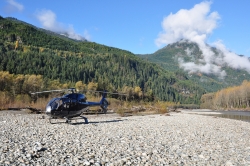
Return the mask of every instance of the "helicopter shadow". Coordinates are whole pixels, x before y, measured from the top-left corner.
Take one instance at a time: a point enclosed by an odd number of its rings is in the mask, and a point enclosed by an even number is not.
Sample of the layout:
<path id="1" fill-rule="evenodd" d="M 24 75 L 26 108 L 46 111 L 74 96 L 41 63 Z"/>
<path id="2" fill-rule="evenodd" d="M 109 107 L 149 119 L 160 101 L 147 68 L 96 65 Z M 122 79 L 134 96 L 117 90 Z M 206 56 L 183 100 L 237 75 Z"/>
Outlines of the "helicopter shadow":
<path id="1" fill-rule="evenodd" d="M 73 125 L 90 124 L 91 124 L 95 125 L 105 123 L 114 123 L 124 121 L 122 120 L 113 120 L 99 121 L 91 121 L 89 122 L 87 118 L 83 120 L 85 120 L 85 122 L 80 122 L 70 123 Z"/>
<path id="2" fill-rule="evenodd" d="M 81 116 L 82 117 L 72 119 L 69 121 L 72 121 L 67 124 L 76 125 L 91 124 L 92 124 L 96 125 L 100 123 L 100 124 L 103 123 L 114 123 L 123 121 L 125 120 L 119 120 L 121 119 L 117 120 L 118 119 L 114 120 L 110 120 L 98 121 L 93 121 L 89 122 L 88 119 L 88 118 Z M 56 121 L 58 122 L 53 122 L 50 124 L 57 124 L 66 123 L 68 122 L 62 121 Z M 78 121 L 81 120 L 80 122 Z M 85 121 L 82 121 L 83 120 Z"/>
<path id="3" fill-rule="evenodd" d="M 93 122 L 89 122 L 89 124 L 93 124 L 104 123 L 111 123 L 120 122 L 124 120 L 109 120 L 107 121 L 103 121 Z"/>

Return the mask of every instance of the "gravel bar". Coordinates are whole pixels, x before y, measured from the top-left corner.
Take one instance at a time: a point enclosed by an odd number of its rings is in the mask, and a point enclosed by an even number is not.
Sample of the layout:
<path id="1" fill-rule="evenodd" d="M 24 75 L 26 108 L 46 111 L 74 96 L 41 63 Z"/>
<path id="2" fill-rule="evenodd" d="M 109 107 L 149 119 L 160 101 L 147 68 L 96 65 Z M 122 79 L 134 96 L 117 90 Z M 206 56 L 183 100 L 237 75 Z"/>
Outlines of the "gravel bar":
<path id="1" fill-rule="evenodd" d="M 88 124 L 82 119 L 73 120 L 71 124 L 66 124 L 64 120 L 57 120 L 55 124 L 50 124 L 47 116 L 41 114 L 37 115 L 33 114 L 23 114 L 0 111 L 0 165 L 97 165 L 182 165 L 250 165 L 250 123 L 235 120 L 183 113 L 172 113 L 171 116 L 156 115 L 121 117 L 115 114 L 101 115 L 85 115 L 88 119 Z"/>

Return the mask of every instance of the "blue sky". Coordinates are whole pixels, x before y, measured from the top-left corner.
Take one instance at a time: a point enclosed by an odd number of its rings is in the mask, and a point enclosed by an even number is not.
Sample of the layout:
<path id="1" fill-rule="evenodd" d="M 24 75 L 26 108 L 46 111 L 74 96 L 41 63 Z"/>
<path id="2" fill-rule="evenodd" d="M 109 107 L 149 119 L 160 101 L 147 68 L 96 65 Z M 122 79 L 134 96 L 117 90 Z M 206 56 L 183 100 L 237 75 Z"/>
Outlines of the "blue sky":
<path id="1" fill-rule="evenodd" d="M 217 0 L 210 1 L 194 0 L 185 1 L 181 0 L 170 1 L 166 0 L 128 0 L 124 1 L 114 0 L 105 0 L 101 1 L 93 0 L 75 0 L 71 1 L 67 0 L 43 0 L 39 1 L 25 0 L 0 0 L 0 15 L 4 17 L 14 17 L 21 20 L 42 28 L 49 29 L 54 31 L 67 32 L 74 38 L 80 37 L 84 37 L 91 41 L 102 44 L 130 51 L 136 54 L 150 54 L 170 43 L 186 37 L 189 38 L 189 34 L 195 34 L 199 37 L 206 36 L 200 40 L 210 44 L 219 43 L 223 45 L 226 49 L 239 54 L 250 56 L 250 9 L 249 11 L 250 1 L 246 0 L 233 1 Z M 182 16 L 186 14 L 190 14 L 191 21 L 186 25 L 186 20 Z M 199 17 L 206 8 L 207 10 L 203 17 Z M 175 25 L 171 19 L 177 22 Z M 201 4 L 205 4 L 203 9 Z M 181 29 L 177 33 L 176 29 Z"/>

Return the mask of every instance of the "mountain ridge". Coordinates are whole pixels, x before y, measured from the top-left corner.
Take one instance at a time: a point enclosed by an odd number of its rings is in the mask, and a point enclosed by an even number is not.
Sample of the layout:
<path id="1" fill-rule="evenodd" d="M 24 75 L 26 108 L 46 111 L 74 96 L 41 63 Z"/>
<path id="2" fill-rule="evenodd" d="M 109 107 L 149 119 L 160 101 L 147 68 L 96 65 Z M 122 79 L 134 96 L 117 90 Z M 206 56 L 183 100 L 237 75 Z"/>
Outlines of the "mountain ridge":
<path id="1" fill-rule="evenodd" d="M 216 61 L 216 58 L 220 56 L 220 51 L 214 47 L 209 48 L 215 53 L 215 58 L 211 64 L 219 68 L 221 72 L 225 72 L 226 74 L 223 79 L 217 75 L 213 73 L 205 73 L 201 71 L 192 72 L 192 68 L 206 66 L 205 62 L 202 60 L 203 54 L 199 47 L 197 43 L 182 40 L 178 42 L 170 44 L 155 52 L 151 54 L 141 55 L 137 55 L 140 57 L 147 60 L 155 63 L 159 65 L 168 71 L 177 72 L 182 72 L 187 75 L 189 79 L 195 82 L 205 89 L 210 92 L 216 91 L 229 86 L 240 85 L 243 80 L 250 80 L 250 74 L 246 70 L 240 69 L 235 69 L 226 64 L 222 62 Z M 185 64 L 191 64 L 189 67 L 190 71 L 185 70 L 181 65 Z M 245 57 L 247 56 L 237 55 L 240 57 L 244 57 L 250 60 L 250 58 Z M 223 65 L 217 65 L 221 63 Z"/>
<path id="2" fill-rule="evenodd" d="M 44 29 L 45 28 L 40 28 L 28 23 L 21 20 L 16 19 L 18 18 L 11 17 L 7 17 L 4 19 L 12 20 L 10 21 L 15 21 L 20 23 L 25 24 L 32 27 L 37 29 L 38 30 L 42 31 L 50 35 L 56 36 L 62 38 L 69 40 L 77 41 L 79 42 L 83 42 L 87 41 L 86 39 L 82 37 L 80 40 L 74 39 L 69 37 L 69 34 L 65 33 L 57 33 L 50 30 Z"/>

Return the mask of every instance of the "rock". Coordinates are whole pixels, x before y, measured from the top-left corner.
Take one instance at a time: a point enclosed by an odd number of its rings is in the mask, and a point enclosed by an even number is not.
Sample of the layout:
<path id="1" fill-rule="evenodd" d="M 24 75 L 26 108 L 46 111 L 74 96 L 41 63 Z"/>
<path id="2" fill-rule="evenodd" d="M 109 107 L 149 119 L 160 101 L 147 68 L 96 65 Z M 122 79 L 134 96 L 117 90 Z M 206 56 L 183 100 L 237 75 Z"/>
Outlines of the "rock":
<path id="1" fill-rule="evenodd" d="M 206 158 L 202 155 L 197 156 L 202 159 Z"/>
<path id="2" fill-rule="evenodd" d="M 246 159 L 249 163 L 250 161 L 250 156 L 247 156 Z"/>
<path id="3" fill-rule="evenodd" d="M 225 166 L 233 166 L 233 163 L 231 161 L 227 161 L 225 164 Z"/>
<path id="4" fill-rule="evenodd" d="M 250 123 L 222 118 L 217 119 L 207 116 L 203 116 L 191 114 L 173 114 L 170 119 L 159 115 L 139 116 L 135 116 L 123 118 L 114 114 L 100 115 L 91 115 L 88 117 L 90 125 L 83 124 L 75 125 L 60 123 L 52 125 L 44 119 L 38 118 L 42 116 L 36 114 L 22 115 L 17 115 L 7 114 L 3 116 L 0 110 L 0 122 L 5 121 L 4 125 L 0 125 L 0 144 L 0 165 L 113 165 L 198 165 L 238 165 L 250 165 L 250 137 L 249 133 Z M 45 144 L 47 148 L 44 148 Z"/>
<path id="5" fill-rule="evenodd" d="M 89 161 L 92 165 L 94 162 L 94 160 L 92 159 Z"/>
<path id="6" fill-rule="evenodd" d="M 33 148 L 33 151 L 36 153 L 42 149 L 42 146 L 40 142 L 36 142 Z"/>
<path id="7" fill-rule="evenodd" d="M 166 114 L 162 114 L 165 116 L 170 116 L 170 113 L 164 113 Z"/>
<path id="8" fill-rule="evenodd" d="M 90 162 L 89 161 L 85 161 L 84 164 L 84 165 L 88 165 L 86 166 L 90 165 Z"/>
<path id="9" fill-rule="evenodd" d="M 26 157 L 30 158 L 32 156 L 29 152 L 26 156 Z"/>

